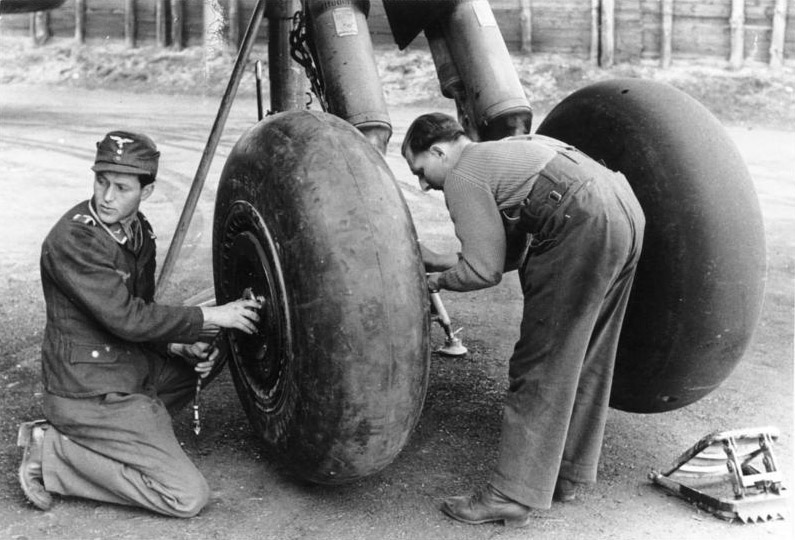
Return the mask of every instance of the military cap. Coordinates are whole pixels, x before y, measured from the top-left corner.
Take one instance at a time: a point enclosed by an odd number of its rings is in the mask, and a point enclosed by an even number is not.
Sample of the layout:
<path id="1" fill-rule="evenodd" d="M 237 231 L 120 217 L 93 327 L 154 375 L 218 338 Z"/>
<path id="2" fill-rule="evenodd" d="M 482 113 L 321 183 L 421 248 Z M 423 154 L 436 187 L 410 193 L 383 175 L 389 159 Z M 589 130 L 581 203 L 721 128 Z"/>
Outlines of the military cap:
<path id="1" fill-rule="evenodd" d="M 98 142 L 95 163 L 91 170 L 98 172 L 106 171 L 137 174 L 150 176 L 155 179 L 158 168 L 158 161 L 160 154 L 154 142 L 146 135 L 125 131 L 112 131 L 105 135 L 102 141 Z"/>

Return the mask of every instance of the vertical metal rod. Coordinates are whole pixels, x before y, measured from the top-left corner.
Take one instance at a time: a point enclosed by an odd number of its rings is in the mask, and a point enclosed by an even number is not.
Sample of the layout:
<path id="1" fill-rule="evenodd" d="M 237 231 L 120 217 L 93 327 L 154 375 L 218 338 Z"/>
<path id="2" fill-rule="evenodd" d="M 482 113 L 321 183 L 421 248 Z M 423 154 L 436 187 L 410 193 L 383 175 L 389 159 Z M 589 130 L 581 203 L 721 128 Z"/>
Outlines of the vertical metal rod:
<path id="1" fill-rule="evenodd" d="M 270 111 L 275 113 L 292 110 L 300 110 L 306 108 L 308 82 L 303 68 L 291 57 L 290 35 L 293 29 L 295 14 L 303 8 L 300 0 L 282 0 L 270 3 L 265 15 L 268 19 L 268 46 L 270 97 Z"/>
<path id="2" fill-rule="evenodd" d="M 175 263 L 183 244 L 211 163 L 215 153 L 241 79 L 245 71 L 245 66 L 257 37 L 258 31 L 264 16 L 266 0 L 258 0 L 237 56 L 235 65 L 209 136 L 181 215 L 158 278 L 156 288 L 156 295 L 160 297 L 173 271 Z"/>
<path id="3" fill-rule="evenodd" d="M 259 60 L 257 60 L 255 66 L 255 70 L 256 92 L 257 102 L 258 120 L 260 121 L 264 118 L 262 99 L 262 62 Z"/>

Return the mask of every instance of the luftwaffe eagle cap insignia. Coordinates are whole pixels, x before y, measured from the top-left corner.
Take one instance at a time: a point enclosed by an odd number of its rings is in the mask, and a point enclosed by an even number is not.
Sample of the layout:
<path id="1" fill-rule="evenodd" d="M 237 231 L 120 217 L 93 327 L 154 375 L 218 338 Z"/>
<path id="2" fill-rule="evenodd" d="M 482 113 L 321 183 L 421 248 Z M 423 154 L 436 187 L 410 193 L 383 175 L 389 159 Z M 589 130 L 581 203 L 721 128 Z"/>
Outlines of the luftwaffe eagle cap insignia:
<path id="1" fill-rule="evenodd" d="M 102 141 L 98 142 L 95 163 L 91 170 L 97 172 L 108 171 L 126 173 L 150 175 L 155 178 L 158 168 L 158 162 L 160 154 L 154 142 L 148 137 L 142 134 L 124 131 L 113 131 L 106 134 Z"/>

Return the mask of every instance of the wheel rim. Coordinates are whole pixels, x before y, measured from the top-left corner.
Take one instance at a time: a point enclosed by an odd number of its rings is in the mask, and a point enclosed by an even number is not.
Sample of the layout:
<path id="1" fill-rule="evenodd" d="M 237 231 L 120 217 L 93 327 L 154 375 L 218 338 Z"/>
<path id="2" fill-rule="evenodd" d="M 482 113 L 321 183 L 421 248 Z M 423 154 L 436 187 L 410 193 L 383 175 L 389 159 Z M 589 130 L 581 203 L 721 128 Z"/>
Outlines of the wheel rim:
<path id="1" fill-rule="evenodd" d="M 293 353 L 290 314 L 283 274 L 276 245 L 261 216 L 252 205 L 244 201 L 237 201 L 231 206 L 224 224 L 220 245 L 220 256 L 221 274 L 219 297 L 224 303 L 242 297 L 248 288 L 256 296 L 264 298 L 256 334 L 251 335 L 235 330 L 228 332 L 232 363 L 240 381 L 255 395 L 258 407 L 265 412 L 273 412 L 285 403 L 289 363 Z"/>

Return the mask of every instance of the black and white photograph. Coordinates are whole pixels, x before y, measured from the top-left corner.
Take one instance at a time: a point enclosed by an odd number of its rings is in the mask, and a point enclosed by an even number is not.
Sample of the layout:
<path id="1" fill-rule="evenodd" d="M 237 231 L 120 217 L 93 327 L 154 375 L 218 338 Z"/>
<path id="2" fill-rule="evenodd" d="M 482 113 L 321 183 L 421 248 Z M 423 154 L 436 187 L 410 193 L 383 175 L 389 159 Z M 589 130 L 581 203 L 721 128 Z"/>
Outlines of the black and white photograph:
<path id="1" fill-rule="evenodd" d="M 786 540 L 795 538 L 793 407 L 795 352 L 795 0 L 0 0 L 0 467 L 0 539 L 17 540 L 426 540 Z"/>

